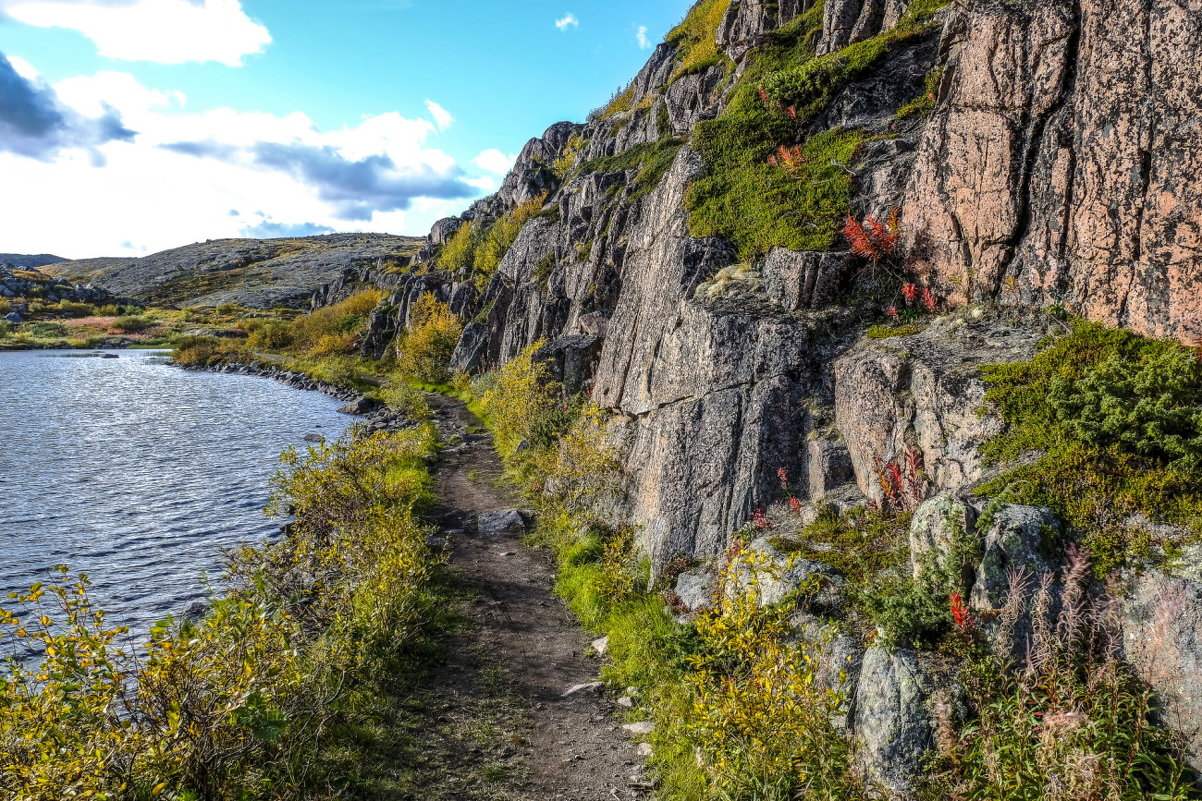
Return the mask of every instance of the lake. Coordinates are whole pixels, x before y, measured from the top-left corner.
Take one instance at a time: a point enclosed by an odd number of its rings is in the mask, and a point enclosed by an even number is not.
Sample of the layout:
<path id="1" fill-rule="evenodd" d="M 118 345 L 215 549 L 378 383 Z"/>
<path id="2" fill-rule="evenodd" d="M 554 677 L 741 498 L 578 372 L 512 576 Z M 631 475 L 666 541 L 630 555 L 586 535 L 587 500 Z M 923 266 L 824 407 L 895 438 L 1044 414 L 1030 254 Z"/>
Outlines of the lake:
<path id="1" fill-rule="evenodd" d="M 165 363 L 162 352 L 118 351 L 118 358 L 83 358 L 71 351 L 0 352 L 0 529 L 4 548 L 0 563 L 0 597 L 47 578 L 56 563 L 91 576 L 93 602 L 108 613 L 108 623 L 129 625 L 136 635 L 165 614 L 182 612 L 206 595 L 204 576 L 219 577 L 223 548 L 272 536 L 281 525 L 263 514 L 280 452 L 312 432 L 336 439 L 354 419 L 336 411 L 342 402 L 318 393 L 296 390 L 263 378 L 180 370 Z"/>

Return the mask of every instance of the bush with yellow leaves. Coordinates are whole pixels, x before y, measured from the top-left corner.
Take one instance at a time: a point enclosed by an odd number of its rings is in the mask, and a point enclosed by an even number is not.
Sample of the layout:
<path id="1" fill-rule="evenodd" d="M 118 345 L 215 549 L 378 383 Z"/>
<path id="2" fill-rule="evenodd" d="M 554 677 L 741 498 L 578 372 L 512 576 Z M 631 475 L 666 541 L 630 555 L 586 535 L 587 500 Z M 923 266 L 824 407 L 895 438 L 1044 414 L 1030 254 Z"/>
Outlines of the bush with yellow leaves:
<path id="1" fill-rule="evenodd" d="M 423 293 L 414 304 L 410 312 L 408 327 L 396 341 L 397 367 L 401 373 L 424 383 L 435 384 L 444 384 L 451 379 L 449 363 L 462 331 L 462 323 L 446 303 L 441 302 L 431 293 Z"/>
<path id="2" fill-rule="evenodd" d="M 36 654 L 31 663 L 14 663 L 0 686 L 0 795 L 19 801 L 56 801 L 63 798 L 130 799 L 308 799 L 338 796 L 320 758 L 336 722 L 353 727 L 358 708 L 352 697 L 357 689 L 393 672 L 396 663 L 416 644 L 433 604 L 428 583 L 435 563 L 414 510 L 429 499 L 429 478 L 423 458 L 433 450 L 434 431 L 429 424 L 405 431 L 322 444 L 283 456 L 286 469 L 274 481 L 273 511 L 296 515 L 286 536 L 273 544 L 244 548 L 230 558 L 227 577 L 232 587 L 199 622 L 166 620 L 155 626 L 141 658 L 118 645 L 122 629 L 109 627 L 87 599 L 87 579 L 72 580 L 61 567 L 54 581 L 13 597 L 17 610 L 0 610 L 0 626 Z"/>
<path id="3" fill-rule="evenodd" d="M 760 608 L 758 587 L 739 578 L 774 570 L 763 554 L 741 548 L 737 539 L 718 575 L 718 588 L 711 608 L 697 615 L 693 622 L 699 640 L 684 677 L 692 696 L 691 709 L 681 728 L 695 746 L 697 759 L 706 777 L 710 797 L 772 799 L 851 799 L 859 797 L 848 772 L 848 748 L 833 726 L 832 717 L 843 708 L 846 699 L 819 678 L 818 659 L 821 644 L 799 642 L 788 621 L 794 610 L 789 603 Z"/>

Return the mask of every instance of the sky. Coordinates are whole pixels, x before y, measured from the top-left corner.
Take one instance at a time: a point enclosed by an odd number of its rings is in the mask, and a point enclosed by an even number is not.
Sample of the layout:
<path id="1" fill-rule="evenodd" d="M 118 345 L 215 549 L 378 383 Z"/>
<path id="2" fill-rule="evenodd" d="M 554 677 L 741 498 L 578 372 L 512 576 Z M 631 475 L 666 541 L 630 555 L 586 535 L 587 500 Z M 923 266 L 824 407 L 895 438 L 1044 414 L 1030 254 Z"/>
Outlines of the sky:
<path id="1" fill-rule="evenodd" d="M 525 142 L 559 120 L 581 120 L 633 77 L 656 45 L 687 11 L 692 0 L 236 0 L 0 0 L 0 253 L 51 253 L 69 258 L 140 255 L 207 239 L 301 235 L 358 231 L 424 235 L 435 220 L 463 211 L 475 199 L 495 190 Z"/>

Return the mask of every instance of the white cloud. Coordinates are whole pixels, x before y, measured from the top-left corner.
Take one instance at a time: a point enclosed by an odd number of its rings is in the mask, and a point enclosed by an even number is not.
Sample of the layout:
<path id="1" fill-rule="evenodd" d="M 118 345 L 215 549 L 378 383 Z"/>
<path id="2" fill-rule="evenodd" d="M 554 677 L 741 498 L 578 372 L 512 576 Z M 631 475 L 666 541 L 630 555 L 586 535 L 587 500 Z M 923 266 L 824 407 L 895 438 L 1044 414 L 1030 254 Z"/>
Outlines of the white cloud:
<path id="1" fill-rule="evenodd" d="M 483 171 L 496 175 L 504 175 L 509 172 L 517 158 L 516 154 L 510 155 L 504 153 L 498 149 L 493 148 L 483 151 L 474 158 L 472 163 Z"/>
<path id="2" fill-rule="evenodd" d="M 640 25 L 637 29 L 636 34 L 636 40 L 640 49 L 648 49 L 653 45 L 648 37 L 648 30 L 647 26 Z"/>
<path id="3" fill-rule="evenodd" d="M 469 176 L 435 142 L 440 128 L 429 119 L 409 119 L 395 113 L 366 117 L 353 126 L 323 131 L 305 114 L 278 115 L 222 108 L 190 112 L 182 93 L 148 87 L 124 72 L 103 72 L 57 82 L 52 88 L 65 109 L 86 117 L 108 107 L 137 132 L 136 138 L 111 141 L 89 148 L 66 146 L 40 160 L 0 149 L 0 171 L 6 187 L 20 187 L 20 191 L 0 192 L 0 219 L 5 220 L 2 249 L 12 252 L 50 252 L 69 257 L 140 254 L 211 238 L 240 236 L 248 232 L 340 230 L 424 234 L 434 220 L 462 211 L 473 197 L 495 189 L 499 179 L 487 170 L 510 158 L 497 151 L 475 166 L 486 175 Z M 93 150 L 101 153 L 106 168 L 94 168 Z"/>
<path id="4" fill-rule="evenodd" d="M 453 115 L 440 105 L 432 100 L 426 100 L 425 103 L 427 109 L 433 118 L 439 130 L 444 130 L 451 126 L 454 120 Z"/>
<path id="5" fill-rule="evenodd" d="M 566 31 L 570 28 L 578 28 L 580 23 L 577 17 L 572 13 L 568 13 L 563 17 L 555 21 L 555 27 L 562 32 Z"/>
<path id="6" fill-rule="evenodd" d="M 95 43 L 101 56 L 119 60 L 156 62 L 166 64 L 213 61 L 232 66 L 240 66 L 246 56 L 261 52 L 271 43 L 271 37 L 266 27 L 250 18 L 242 8 L 240 0 L 0 0 L 0 12 L 20 22 L 37 27 L 61 27 L 78 31 Z"/>

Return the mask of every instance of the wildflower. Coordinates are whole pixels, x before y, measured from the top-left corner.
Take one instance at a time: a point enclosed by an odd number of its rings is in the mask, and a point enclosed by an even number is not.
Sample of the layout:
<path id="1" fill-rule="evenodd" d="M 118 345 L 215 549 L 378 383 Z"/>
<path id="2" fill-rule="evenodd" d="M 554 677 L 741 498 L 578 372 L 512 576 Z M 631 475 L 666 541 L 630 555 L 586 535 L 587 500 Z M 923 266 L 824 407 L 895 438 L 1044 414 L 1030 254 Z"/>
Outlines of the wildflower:
<path id="1" fill-rule="evenodd" d="M 772 529 L 772 524 L 768 521 L 764 512 L 762 509 L 755 509 L 752 516 L 752 521 L 756 528 L 762 530 L 768 530 Z"/>
<path id="2" fill-rule="evenodd" d="M 793 106 L 789 106 L 786 110 L 786 114 L 793 120 L 797 120 L 798 116 Z"/>
<path id="3" fill-rule="evenodd" d="M 848 242 L 853 253 L 863 258 L 874 260 L 879 257 L 879 253 L 861 224 L 849 215 L 845 219 L 845 223 L 842 229 L 842 234 Z"/>
<path id="4" fill-rule="evenodd" d="M 771 100 L 765 89 L 762 87 L 757 88 L 757 94 L 765 106 L 772 106 Z"/>
<path id="5" fill-rule="evenodd" d="M 929 311 L 934 311 L 938 305 L 938 299 L 930 289 L 924 287 L 922 291 L 922 302 L 924 307 Z"/>
<path id="6" fill-rule="evenodd" d="M 783 490 L 788 491 L 788 472 L 786 468 L 780 467 L 777 471 L 777 477 Z"/>
<path id="7" fill-rule="evenodd" d="M 897 322 L 899 318 L 899 313 L 895 305 L 889 305 L 885 310 L 885 314 L 887 317 L 895 322 Z"/>
<path id="8" fill-rule="evenodd" d="M 973 619 L 968 609 L 959 593 L 954 593 L 949 596 L 950 609 L 953 621 L 958 628 L 965 629 L 972 625 Z"/>
<path id="9" fill-rule="evenodd" d="M 790 496 L 789 501 L 790 509 L 795 517 L 801 517 L 801 508 L 802 504 L 799 498 Z"/>
<path id="10" fill-rule="evenodd" d="M 919 294 L 919 289 L 917 285 L 913 283 L 907 283 L 902 286 L 901 291 L 907 305 L 908 306 L 913 305 Z"/>
<path id="11" fill-rule="evenodd" d="M 770 155 L 768 159 L 768 163 L 772 166 L 777 166 L 778 162 L 776 155 Z"/>

